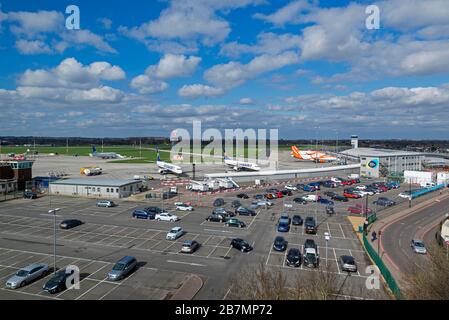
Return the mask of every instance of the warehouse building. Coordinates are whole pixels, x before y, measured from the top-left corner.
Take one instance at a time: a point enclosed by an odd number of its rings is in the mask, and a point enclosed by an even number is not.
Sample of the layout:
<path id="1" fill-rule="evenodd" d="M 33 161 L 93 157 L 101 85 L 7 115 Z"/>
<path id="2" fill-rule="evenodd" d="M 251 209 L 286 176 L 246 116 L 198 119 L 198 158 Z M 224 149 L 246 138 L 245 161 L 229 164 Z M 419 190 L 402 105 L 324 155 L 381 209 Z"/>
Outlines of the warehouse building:
<path id="1" fill-rule="evenodd" d="M 425 158 L 424 154 L 414 152 L 386 149 L 364 148 L 354 148 L 352 149 L 346 150 L 340 153 L 339 156 L 348 159 L 356 161 L 360 161 L 361 168 L 360 171 L 361 176 L 374 178 L 385 177 L 403 176 L 404 171 L 408 170 L 415 171 L 421 171 L 424 158 Z"/>
<path id="2" fill-rule="evenodd" d="M 55 181 L 50 183 L 50 194 L 58 195 L 75 196 L 85 197 L 104 198 L 110 199 L 111 198 L 124 198 L 141 191 L 142 187 L 142 181 L 140 180 L 105 179 L 100 179 L 96 178 L 94 179 L 85 178 L 81 179 L 66 179 Z"/>

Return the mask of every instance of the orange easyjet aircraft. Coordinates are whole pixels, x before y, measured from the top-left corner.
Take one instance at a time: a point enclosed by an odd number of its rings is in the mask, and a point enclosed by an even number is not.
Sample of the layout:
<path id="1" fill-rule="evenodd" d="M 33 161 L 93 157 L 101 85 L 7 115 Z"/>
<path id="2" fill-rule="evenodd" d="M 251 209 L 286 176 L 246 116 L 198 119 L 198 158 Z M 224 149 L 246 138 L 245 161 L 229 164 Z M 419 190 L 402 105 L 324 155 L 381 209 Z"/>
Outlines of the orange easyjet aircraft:
<path id="1" fill-rule="evenodd" d="M 333 161 L 335 161 L 338 159 L 334 156 L 328 155 L 324 153 L 319 151 L 305 150 L 299 150 L 296 146 L 292 146 L 291 148 L 292 152 L 291 153 L 292 157 L 302 160 L 308 161 L 312 161 L 322 163 Z"/>

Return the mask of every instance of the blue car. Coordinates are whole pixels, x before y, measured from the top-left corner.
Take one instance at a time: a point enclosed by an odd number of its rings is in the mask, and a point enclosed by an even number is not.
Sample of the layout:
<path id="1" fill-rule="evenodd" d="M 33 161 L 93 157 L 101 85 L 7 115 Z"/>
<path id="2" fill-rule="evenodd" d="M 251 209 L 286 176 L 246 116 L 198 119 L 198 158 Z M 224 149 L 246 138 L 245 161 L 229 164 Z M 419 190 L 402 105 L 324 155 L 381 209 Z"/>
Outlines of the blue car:
<path id="1" fill-rule="evenodd" d="M 312 192 L 316 190 L 317 189 L 313 186 L 309 185 L 304 185 L 303 187 L 303 191 L 310 192 Z"/>
<path id="2" fill-rule="evenodd" d="M 334 205 L 334 202 L 328 199 L 324 198 L 320 198 L 318 201 L 318 203 L 320 203 L 326 205 Z"/>
<path id="3" fill-rule="evenodd" d="M 134 209 L 132 216 L 133 218 L 142 219 L 155 219 L 155 212 L 152 212 L 148 210 L 142 209 L 136 209 L 135 211 Z"/>
<path id="4" fill-rule="evenodd" d="M 290 223 L 289 219 L 281 218 L 278 223 L 278 232 L 289 232 L 290 228 Z"/>

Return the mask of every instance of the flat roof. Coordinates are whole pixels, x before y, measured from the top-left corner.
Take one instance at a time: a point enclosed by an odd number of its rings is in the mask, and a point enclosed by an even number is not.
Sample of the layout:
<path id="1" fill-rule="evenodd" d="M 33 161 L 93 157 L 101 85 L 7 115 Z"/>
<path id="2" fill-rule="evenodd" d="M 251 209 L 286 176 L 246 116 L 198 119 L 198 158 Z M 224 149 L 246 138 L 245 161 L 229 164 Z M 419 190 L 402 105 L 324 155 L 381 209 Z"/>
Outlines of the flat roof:
<path id="1" fill-rule="evenodd" d="M 78 185 L 89 186 L 112 187 L 119 187 L 137 183 L 142 182 L 141 180 L 121 179 L 107 179 L 85 178 L 86 179 L 79 178 L 69 179 L 58 180 L 50 183 L 53 185 Z"/>
<path id="2" fill-rule="evenodd" d="M 350 156 L 358 157 L 362 156 L 383 157 L 407 156 L 424 156 L 424 154 L 417 152 L 406 151 L 389 149 L 366 148 L 352 148 L 354 149 L 349 149 L 341 152 L 342 154 Z"/>

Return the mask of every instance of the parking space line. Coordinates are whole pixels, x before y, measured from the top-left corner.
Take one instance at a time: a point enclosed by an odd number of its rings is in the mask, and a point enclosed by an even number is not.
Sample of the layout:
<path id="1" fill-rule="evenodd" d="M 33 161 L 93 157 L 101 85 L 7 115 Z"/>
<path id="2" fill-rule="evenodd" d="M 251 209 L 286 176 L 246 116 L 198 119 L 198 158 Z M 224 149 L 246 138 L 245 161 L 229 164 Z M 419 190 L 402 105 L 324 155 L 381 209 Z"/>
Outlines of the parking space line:
<path id="1" fill-rule="evenodd" d="M 115 290 L 122 285 L 136 274 L 135 270 L 132 274 L 125 278 L 122 282 L 118 283 L 118 285 L 113 288 L 100 298 L 99 300 L 101 300 Z"/>
<path id="2" fill-rule="evenodd" d="M 340 229 L 343 237 L 344 238 L 346 239 L 346 237 L 341 224 L 339 224 Z"/>
<path id="3" fill-rule="evenodd" d="M 268 263 L 270 256 L 272 252 L 272 248 L 270 245 L 270 250 L 266 261 L 266 265 L 268 265 Z"/>
<path id="4" fill-rule="evenodd" d="M 333 251 L 337 267 L 338 271 L 338 273 L 341 273 L 340 267 L 338 261 L 336 253 L 335 248 L 333 248 Z"/>

